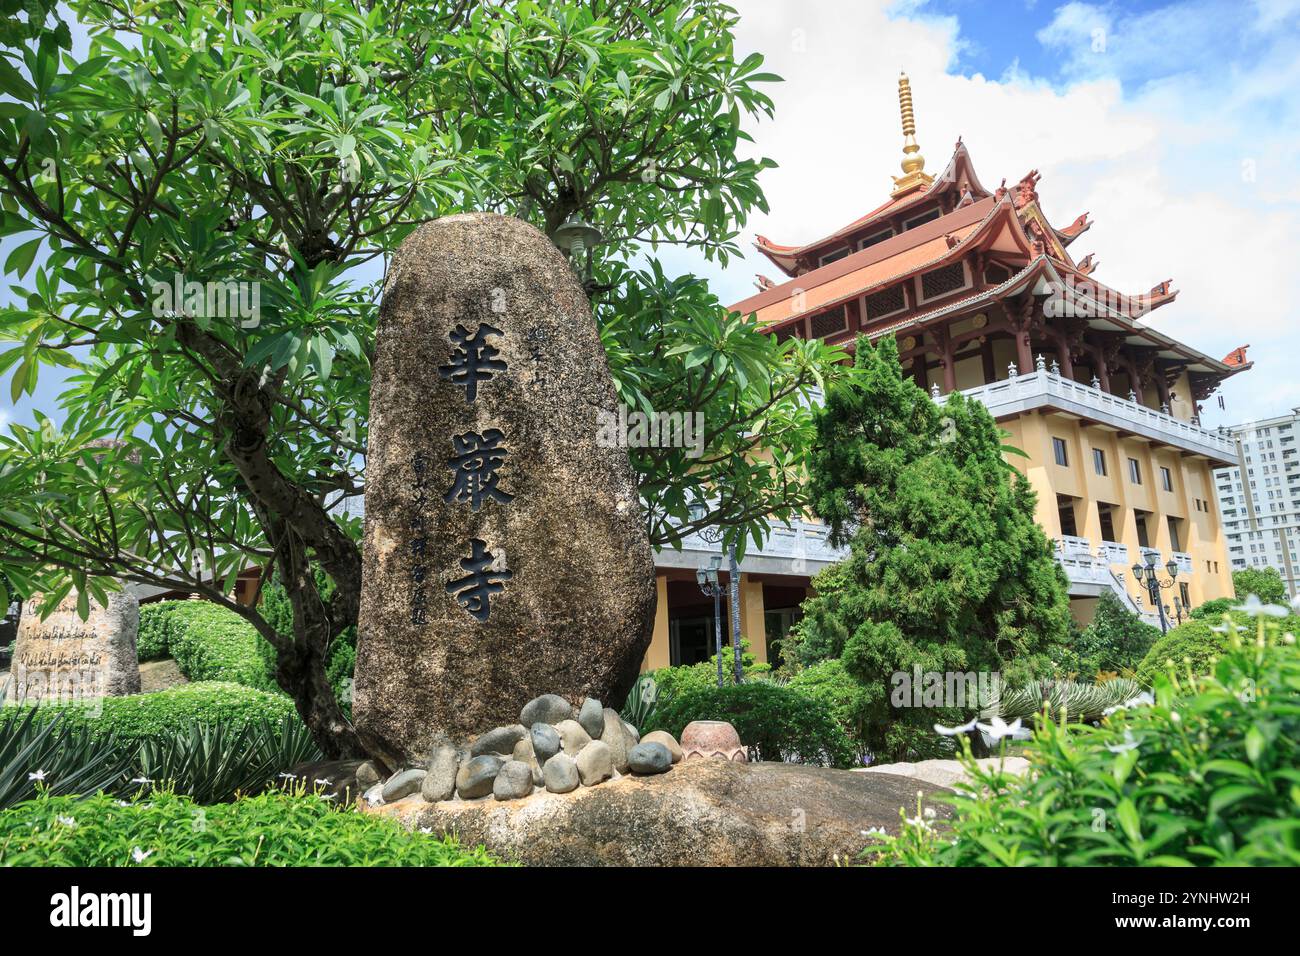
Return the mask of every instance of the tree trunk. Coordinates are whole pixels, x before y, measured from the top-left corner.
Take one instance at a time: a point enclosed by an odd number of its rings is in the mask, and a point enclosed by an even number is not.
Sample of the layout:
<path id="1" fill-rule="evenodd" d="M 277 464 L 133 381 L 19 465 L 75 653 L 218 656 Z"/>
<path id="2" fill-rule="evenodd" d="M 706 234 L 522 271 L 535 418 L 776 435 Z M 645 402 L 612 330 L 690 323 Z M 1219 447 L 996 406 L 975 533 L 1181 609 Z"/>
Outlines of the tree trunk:
<path id="1" fill-rule="evenodd" d="M 342 710 L 327 679 L 325 667 L 326 661 L 316 652 L 312 642 L 300 643 L 295 641 L 292 650 L 287 653 L 278 653 L 275 673 L 277 684 L 294 698 L 296 710 L 327 758 L 334 759 L 366 757 L 366 752 L 355 729 Z"/>

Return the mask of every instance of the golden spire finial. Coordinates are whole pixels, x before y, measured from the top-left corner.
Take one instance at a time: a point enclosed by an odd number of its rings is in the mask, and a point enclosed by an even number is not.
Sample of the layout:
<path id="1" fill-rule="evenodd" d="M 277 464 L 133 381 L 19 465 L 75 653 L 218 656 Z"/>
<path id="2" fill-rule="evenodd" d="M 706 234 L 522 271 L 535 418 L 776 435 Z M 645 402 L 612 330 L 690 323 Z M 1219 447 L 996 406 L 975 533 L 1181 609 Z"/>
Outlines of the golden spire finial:
<path id="1" fill-rule="evenodd" d="M 897 197 L 920 186 L 928 186 L 934 179 L 924 172 L 925 161 L 915 137 L 915 122 L 910 81 L 905 72 L 901 72 L 898 82 L 900 111 L 904 136 L 903 157 L 901 164 L 905 176 L 895 179 L 895 188 L 890 195 Z"/>

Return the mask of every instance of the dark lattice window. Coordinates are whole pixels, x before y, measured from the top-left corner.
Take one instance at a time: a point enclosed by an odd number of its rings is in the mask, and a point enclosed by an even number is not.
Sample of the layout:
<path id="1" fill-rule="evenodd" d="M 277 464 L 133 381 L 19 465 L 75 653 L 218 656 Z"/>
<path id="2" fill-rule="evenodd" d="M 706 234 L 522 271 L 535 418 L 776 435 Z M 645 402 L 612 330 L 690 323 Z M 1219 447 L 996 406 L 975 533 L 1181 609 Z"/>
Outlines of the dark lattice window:
<path id="1" fill-rule="evenodd" d="M 783 342 L 790 338 L 798 335 L 800 323 L 794 323 L 778 329 L 775 332 L 778 342 Z"/>
<path id="2" fill-rule="evenodd" d="M 819 261 L 819 266 L 824 266 L 840 260 L 849 255 L 850 251 L 847 247 L 827 254 L 822 256 Z"/>
<path id="3" fill-rule="evenodd" d="M 890 314 L 902 310 L 905 306 L 905 300 L 903 287 L 901 284 L 866 297 L 867 315 L 872 318 Z"/>
<path id="4" fill-rule="evenodd" d="M 813 317 L 811 321 L 811 327 L 812 335 L 817 338 L 822 338 L 847 330 L 847 321 L 845 307 L 842 305 L 836 308 Z"/>
<path id="5" fill-rule="evenodd" d="M 937 207 L 907 222 L 903 226 L 904 230 L 910 230 L 924 224 L 938 219 L 940 215 L 940 211 Z"/>
<path id="6" fill-rule="evenodd" d="M 868 236 L 861 241 L 859 248 L 864 249 L 884 241 L 892 237 L 892 230 L 887 229 Z"/>
<path id="7" fill-rule="evenodd" d="M 965 285 L 965 278 L 963 268 L 959 262 L 924 274 L 921 279 L 923 296 L 928 300 L 960 289 Z"/>
<path id="8" fill-rule="evenodd" d="M 1006 281 L 1010 278 L 1010 274 L 1009 270 L 1000 265 L 995 264 L 991 264 L 986 267 L 984 275 L 987 283 L 993 285 L 998 285 Z"/>

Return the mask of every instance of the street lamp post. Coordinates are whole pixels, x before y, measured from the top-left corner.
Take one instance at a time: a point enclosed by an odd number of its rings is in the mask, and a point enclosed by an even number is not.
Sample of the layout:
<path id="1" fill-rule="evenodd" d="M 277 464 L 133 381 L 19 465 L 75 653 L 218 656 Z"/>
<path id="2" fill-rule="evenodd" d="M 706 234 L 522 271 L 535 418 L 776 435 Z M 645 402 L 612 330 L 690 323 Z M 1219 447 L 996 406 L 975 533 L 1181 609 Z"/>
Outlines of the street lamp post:
<path id="1" fill-rule="evenodd" d="M 1183 613 L 1186 608 L 1179 596 L 1174 596 L 1173 603 L 1176 615 L 1176 621 L 1177 625 L 1181 625 L 1182 621 Z"/>
<path id="2" fill-rule="evenodd" d="M 713 616 L 715 635 L 715 656 L 717 671 L 717 683 L 720 688 L 724 683 L 722 659 L 722 629 L 720 611 L 720 601 L 722 590 L 720 583 L 720 570 L 722 555 L 712 555 L 709 564 L 696 570 L 697 582 L 703 594 L 713 597 Z M 706 515 L 707 509 L 703 503 L 695 502 L 688 507 L 692 522 L 698 522 Z"/>
<path id="3" fill-rule="evenodd" d="M 734 659 L 734 679 L 737 684 L 743 683 L 743 662 L 740 631 L 739 608 L 739 569 L 734 542 L 728 542 L 724 546 L 728 561 L 729 583 L 728 587 Z M 688 510 L 692 523 L 700 523 L 707 513 L 707 507 L 702 501 L 689 504 Z M 723 541 L 724 533 L 718 529 L 712 528 L 698 532 L 703 539 L 713 544 Z M 719 685 L 722 681 L 720 631 L 720 622 L 715 612 L 718 633 Z M 715 583 L 722 558 L 719 554 L 711 562 Z M 707 579 L 701 576 L 707 569 L 697 570 L 697 578 L 703 590 Z"/>
<path id="4" fill-rule="evenodd" d="M 1146 590 L 1151 603 L 1157 608 L 1162 633 L 1168 633 L 1168 623 L 1160 591 L 1173 587 L 1178 573 L 1178 564 L 1171 558 L 1165 566 L 1169 581 L 1159 581 L 1157 567 L 1158 555 L 1154 552 L 1149 552 L 1144 555 L 1146 563 L 1138 562 L 1134 563 L 1131 569 L 1135 578 Z"/>
<path id="5" fill-rule="evenodd" d="M 720 609 L 720 599 L 722 591 L 719 578 L 719 570 L 722 558 L 720 554 L 711 557 L 709 565 L 697 569 L 696 576 L 701 590 L 705 595 L 713 598 L 713 614 L 715 634 L 715 653 L 717 672 L 717 682 L 719 687 L 723 686 L 722 643 Z"/>

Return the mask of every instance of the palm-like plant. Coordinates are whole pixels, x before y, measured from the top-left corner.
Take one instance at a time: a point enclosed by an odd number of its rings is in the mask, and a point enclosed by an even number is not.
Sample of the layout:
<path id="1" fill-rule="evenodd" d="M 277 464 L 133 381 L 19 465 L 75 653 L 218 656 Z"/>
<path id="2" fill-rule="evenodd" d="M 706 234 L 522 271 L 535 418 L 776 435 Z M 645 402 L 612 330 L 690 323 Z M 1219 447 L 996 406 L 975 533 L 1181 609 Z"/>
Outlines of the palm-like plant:
<path id="1" fill-rule="evenodd" d="M 69 795 L 92 795 L 100 791 L 114 792 L 126 781 L 130 767 L 130 755 L 109 736 L 94 736 L 85 728 L 72 725 L 61 713 L 50 719 L 37 720 L 37 708 L 24 706 L 12 710 L 0 720 L 0 810 L 36 796 L 39 786 L 52 796 Z"/>
<path id="2" fill-rule="evenodd" d="M 239 726 L 196 721 L 172 734 L 142 741 L 137 758 L 141 786 L 169 789 L 190 796 L 199 803 L 217 803 L 234 799 L 237 793 L 256 793 L 273 783 L 277 775 L 295 764 L 321 758 L 321 753 L 304 724 L 294 715 L 288 715 L 279 723 L 264 721 Z"/>
<path id="3" fill-rule="evenodd" d="M 1042 711 L 1045 705 L 1053 718 L 1059 719 L 1063 714 L 1067 719 L 1084 722 L 1099 720 L 1107 709 L 1125 705 L 1139 697 L 1142 689 L 1136 681 L 1124 677 L 1097 683 L 1083 683 L 1065 680 L 1035 680 L 1017 688 L 1008 688 L 1000 682 L 995 682 L 989 703 L 982 712 L 983 718 L 998 716 L 1008 721 L 1018 718 L 1028 718 Z"/>

